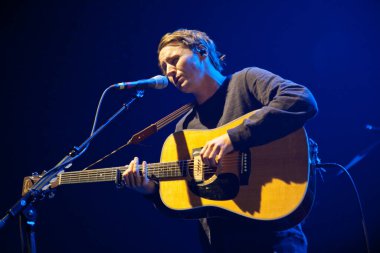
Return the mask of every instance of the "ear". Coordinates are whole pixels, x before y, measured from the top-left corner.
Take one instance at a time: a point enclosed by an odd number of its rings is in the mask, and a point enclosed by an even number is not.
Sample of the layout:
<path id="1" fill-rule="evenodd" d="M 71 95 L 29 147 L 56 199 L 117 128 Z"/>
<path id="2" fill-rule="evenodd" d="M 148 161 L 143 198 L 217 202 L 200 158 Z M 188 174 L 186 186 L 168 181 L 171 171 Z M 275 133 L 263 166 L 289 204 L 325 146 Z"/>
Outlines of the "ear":
<path id="1" fill-rule="evenodd" d="M 195 48 L 197 53 L 203 58 L 206 58 L 204 57 L 208 56 L 208 54 L 206 49 L 203 45 L 199 45 Z"/>

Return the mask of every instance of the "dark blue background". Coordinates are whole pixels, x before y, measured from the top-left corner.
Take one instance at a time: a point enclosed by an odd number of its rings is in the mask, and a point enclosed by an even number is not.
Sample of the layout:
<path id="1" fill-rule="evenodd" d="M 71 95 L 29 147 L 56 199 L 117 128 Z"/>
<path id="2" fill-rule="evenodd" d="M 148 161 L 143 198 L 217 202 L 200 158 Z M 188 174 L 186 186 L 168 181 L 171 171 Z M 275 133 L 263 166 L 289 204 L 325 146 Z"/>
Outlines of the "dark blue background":
<path id="1" fill-rule="evenodd" d="M 258 66 L 310 87 L 319 104 L 320 114 L 307 124 L 308 134 L 319 143 L 321 161 L 348 164 L 352 158 L 380 138 L 380 133 L 365 130 L 366 123 L 380 126 L 380 100 L 379 96 L 380 74 L 380 0 L 351 1 L 335 0 L 263 1 L 103 1 L 2 1 L 0 17 L 1 31 L 1 150 L 0 217 L 19 199 L 23 177 L 52 167 L 75 145 L 79 145 L 89 134 L 96 107 L 102 91 L 112 83 L 142 79 L 158 74 L 156 47 L 163 34 L 182 27 L 203 30 L 213 38 L 219 50 L 227 55 L 226 73 L 232 73 L 248 66 Z M 172 219 L 161 214 L 148 202 L 139 195 L 127 190 L 117 191 L 113 184 L 95 184 L 59 187 L 55 199 L 42 201 L 38 207 L 37 243 L 39 252 L 146 252 L 154 250 L 158 252 L 196 252 L 200 249 L 196 236 L 196 221 Z M 345 175 L 337 177 L 332 169 L 324 175 L 324 182 L 318 177 L 316 203 L 303 228 L 309 238 L 309 252 L 366 252 L 359 209 L 352 186 Z M 123 144 L 135 133 L 191 99 L 171 87 L 165 90 L 149 90 L 142 101 L 134 105 L 97 138 L 84 156 L 74 164 L 73 170 L 78 170 Z M 379 236 L 379 164 L 380 148 L 376 147 L 361 161 L 350 169 L 361 195 L 372 251 L 380 253 Z M 104 167 L 124 165 L 137 155 L 151 162 L 158 162 L 162 142 L 173 130 L 173 124 L 138 147 L 128 147 L 98 166 Z M 17 223 L 15 219 L 0 234 L 0 252 L 20 252 Z M 128 100 L 128 93 L 112 91 L 105 99 L 100 116 L 101 123 Z"/>

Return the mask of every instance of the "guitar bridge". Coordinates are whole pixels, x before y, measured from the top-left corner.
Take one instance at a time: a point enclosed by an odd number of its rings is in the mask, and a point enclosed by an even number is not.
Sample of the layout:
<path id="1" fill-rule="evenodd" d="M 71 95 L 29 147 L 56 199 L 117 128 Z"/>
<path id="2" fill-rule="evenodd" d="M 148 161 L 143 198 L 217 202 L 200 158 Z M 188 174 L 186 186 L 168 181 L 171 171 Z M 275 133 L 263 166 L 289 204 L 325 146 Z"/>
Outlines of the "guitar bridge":
<path id="1" fill-rule="evenodd" d="M 193 178 L 196 183 L 202 183 L 204 180 L 204 164 L 201 158 L 200 153 L 201 149 L 195 149 L 193 152 L 193 159 L 194 163 L 193 168 Z"/>

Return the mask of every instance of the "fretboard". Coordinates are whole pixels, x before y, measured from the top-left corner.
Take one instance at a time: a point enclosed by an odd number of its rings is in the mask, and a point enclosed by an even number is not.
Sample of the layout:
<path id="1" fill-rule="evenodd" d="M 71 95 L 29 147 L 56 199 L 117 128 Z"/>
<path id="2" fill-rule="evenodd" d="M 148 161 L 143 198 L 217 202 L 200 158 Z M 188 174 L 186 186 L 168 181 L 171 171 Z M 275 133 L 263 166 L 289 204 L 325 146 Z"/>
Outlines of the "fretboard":
<path id="1" fill-rule="evenodd" d="M 129 167 L 127 166 L 122 166 L 120 167 L 114 167 L 79 171 L 65 172 L 59 175 L 57 179 L 58 185 L 65 184 L 74 184 L 83 183 L 102 182 L 117 181 L 118 177 Z M 152 178 L 159 179 L 185 177 L 187 173 L 187 171 L 193 167 L 193 160 L 185 160 L 183 161 L 172 162 L 162 163 L 156 163 L 148 164 L 148 178 Z"/>

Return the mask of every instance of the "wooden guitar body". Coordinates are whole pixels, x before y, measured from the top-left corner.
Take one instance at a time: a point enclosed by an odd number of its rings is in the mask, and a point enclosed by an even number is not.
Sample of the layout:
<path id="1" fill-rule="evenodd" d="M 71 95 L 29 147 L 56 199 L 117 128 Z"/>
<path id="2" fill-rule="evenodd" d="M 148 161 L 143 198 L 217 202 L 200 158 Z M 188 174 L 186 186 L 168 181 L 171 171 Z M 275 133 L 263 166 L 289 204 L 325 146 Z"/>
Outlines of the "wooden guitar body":
<path id="1" fill-rule="evenodd" d="M 194 170 L 189 170 L 186 177 L 164 180 L 160 180 L 160 196 L 165 206 L 185 217 L 210 217 L 229 214 L 234 214 L 254 220 L 258 222 L 264 221 L 278 227 L 289 227 L 298 223 L 306 216 L 311 207 L 314 196 L 314 187 L 311 178 L 308 143 L 306 131 L 302 128 L 282 138 L 264 145 L 253 147 L 245 152 L 234 152 L 228 155 L 221 161 L 221 165 L 211 170 L 206 168 L 203 172 L 206 176 L 202 179 L 196 180 L 197 173 L 195 163 L 201 163 L 195 156 L 197 150 L 204 146 L 206 142 L 223 134 L 229 129 L 241 124 L 249 114 L 218 128 L 209 130 L 186 130 L 175 133 L 169 136 L 164 143 L 161 154 L 161 163 L 183 160 L 194 160 Z"/>
<path id="2" fill-rule="evenodd" d="M 148 177 L 159 181 L 159 193 L 166 211 L 170 210 L 170 214 L 187 218 L 195 218 L 233 215 L 238 217 L 278 228 L 288 228 L 300 222 L 308 213 L 311 208 L 314 197 L 314 171 L 310 169 L 308 138 L 303 127 L 281 138 L 263 145 L 253 147 L 243 152 L 233 152 L 227 155 L 220 161 L 218 167 L 209 167 L 202 163 L 199 152 L 206 142 L 226 133 L 230 129 L 238 125 L 255 112 L 251 112 L 219 128 L 208 130 L 186 130 L 174 133 L 167 138 L 162 149 L 160 163 L 155 163 L 148 164 Z M 50 188 L 54 188 L 60 185 L 69 184 L 105 182 L 115 182 L 118 186 L 122 180 L 121 175 L 126 168 L 125 166 L 118 167 L 66 172 L 60 174 L 50 182 Z M 41 176 L 24 177 L 23 191 L 24 196 Z"/>

